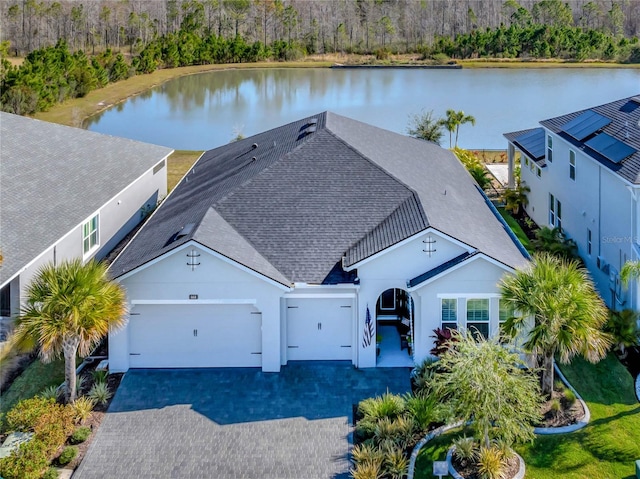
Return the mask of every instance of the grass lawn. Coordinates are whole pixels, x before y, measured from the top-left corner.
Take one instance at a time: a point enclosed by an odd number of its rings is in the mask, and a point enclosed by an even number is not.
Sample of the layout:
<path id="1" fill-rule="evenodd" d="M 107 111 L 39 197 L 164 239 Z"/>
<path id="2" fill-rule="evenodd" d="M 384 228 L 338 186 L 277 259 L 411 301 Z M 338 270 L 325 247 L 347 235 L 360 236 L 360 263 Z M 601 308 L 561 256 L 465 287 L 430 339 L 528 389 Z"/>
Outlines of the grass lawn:
<path id="1" fill-rule="evenodd" d="M 516 236 L 527 250 L 528 252 L 533 252 L 529 239 L 515 219 L 503 208 L 497 208 L 499 212 Z"/>
<path id="2" fill-rule="evenodd" d="M 524 458 L 527 470 L 526 479 L 554 479 L 560 477 L 564 479 L 635 479 L 634 461 L 640 458 L 640 406 L 635 397 L 632 378 L 616 357 L 611 354 L 595 366 L 576 358 L 570 366 L 562 366 L 563 373 L 586 401 L 591 412 L 591 422 L 584 428 L 574 433 L 551 436 L 538 436 L 533 444 L 518 447 L 518 451 Z M 421 450 L 416 469 L 416 478 L 432 478 L 432 460 L 443 460 L 451 441 L 460 432 L 451 432 L 438 438 Z"/>
<path id="3" fill-rule="evenodd" d="M 167 191 L 170 192 L 177 184 L 200 156 L 204 152 L 200 151 L 181 150 L 177 150 L 168 158 L 167 171 Z"/>
<path id="4" fill-rule="evenodd" d="M 2 416 L 14 406 L 19 400 L 31 398 L 47 387 L 53 385 L 57 386 L 64 382 L 64 359 L 59 359 L 47 364 L 42 363 L 40 360 L 36 360 L 29 366 L 25 370 L 20 376 L 15 379 L 7 391 L 0 396 L 0 416 Z"/>

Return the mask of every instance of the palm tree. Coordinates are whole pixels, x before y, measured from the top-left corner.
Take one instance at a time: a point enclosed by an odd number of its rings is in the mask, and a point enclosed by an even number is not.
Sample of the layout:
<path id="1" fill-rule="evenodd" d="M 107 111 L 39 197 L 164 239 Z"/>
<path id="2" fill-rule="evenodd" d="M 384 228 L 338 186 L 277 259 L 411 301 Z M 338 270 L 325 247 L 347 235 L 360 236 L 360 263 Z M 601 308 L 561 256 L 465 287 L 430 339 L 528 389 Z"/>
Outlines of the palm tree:
<path id="1" fill-rule="evenodd" d="M 446 112 L 446 117 L 443 121 L 444 127 L 449 131 L 450 141 L 450 148 L 452 148 L 452 135 L 455 131 L 455 147 L 457 147 L 458 136 L 459 132 L 459 128 L 462 124 L 469 123 L 475 125 L 476 118 L 470 115 L 465 115 L 464 111 L 456 111 L 452 109 L 448 109 Z"/>
<path id="2" fill-rule="evenodd" d="M 504 324 L 504 333 L 512 337 L 523 335 L 526 339 L 524 346 L 542 365 L 541 389 L 543 394 L 550 396 L 553 388 L 554 377 L 553 362 L 556 354 L 561 363 L 568 363 L 575 356 L 579 354 L 589 361 L 595 363 L 604 357 L 612 343 L 612 338 L 601 330 L 607 319 L 607 310 L 597 293 L 587 271 L 575 261 L 556 257 L 548 253 L 542 253 L 535 256 L 532 263 L 527 269 L 519 270 L 514 274 L 503 277 L 500 286 L 502 296 L 520 315 L 507 318 Z"/>
<path id="3" fill-rule="evenodd" d="M 640 328 L 638 324 L 638 313 L 631 309 L 625 309 L 621 311 L 610 311 L 609 320 L 603 329 L 613 337 L 614 343 L 614 349 L 619 352 L 620 359 L 624 359 L 628 355 L 627 348 L 640 345 Z"/>
<path id="4" fill-rule="evenodd" d="M 444 125 L 443 120 L 434 118 L 434 113 L 433 110 L 413 115 L 407 128 L 407 133 L 411 136 L 438 144 L 439 145 L 442 139 L 443 135 L 442 129 Z"/>
<path id="5" fill-rule="evenodd" d="M 640 261 L 634 261 L 628 260 L 623 266 L 620 272 L 620 277 L 623 284 L 628 285 L 631 280 L 636 279 L 640 279 Z"/>
<path id="6" fill-rule="evenodd" d="M 76 395 L 76 355 L 87 356 L 109 331 L 120 328 L 125 324 L 127 311 L 124 290 L 120 285 L 109 280 L 107 276 L 107 268 L 105 264 L 91 261 L 83 265 L 81 260 L 78 259 L 56 265 L 51 264 L 45 265 L 39 270 L 27 289 L 27 301 L 17 320 L 13 340 L 23 348 L 37 346 L 42 359 L 45 363 L 63 354 L 65 363 L 66 402 L 74 402 Z"/>

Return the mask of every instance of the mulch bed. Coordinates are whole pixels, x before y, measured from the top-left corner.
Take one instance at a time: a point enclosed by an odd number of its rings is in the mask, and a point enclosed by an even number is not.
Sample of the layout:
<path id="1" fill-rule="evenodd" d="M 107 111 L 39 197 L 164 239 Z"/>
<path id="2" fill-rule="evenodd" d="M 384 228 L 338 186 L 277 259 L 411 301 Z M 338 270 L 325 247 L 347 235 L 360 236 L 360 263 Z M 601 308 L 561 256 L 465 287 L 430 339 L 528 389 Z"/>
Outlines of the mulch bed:
<path id="1" fill-rule="evenodd" d="M 585 412 L 580 401 L 576 400 L 572 402 L 569 402 L 562 391 L 553 391 L 552 398 L 544 403 L 541 411 L 543 418 L 538 427 L 550 428 L 568 426 L 576 423 L 584 417 Z M 554 400 L 560 401 L 560 410 L 553 410 Z"/>
<path id="2" fill-rule="evenodd" d="M 476 464 L 470 463 L 461 463 L 454 455 L 452 458 L 452 464 L 455 470 L 463 477 L 467 479 L 482 479 L 478 472 Z M 509 459 L 506 466 L 503 470 L 504 474 L 503 479 L 512 479 L 519 471 L 519 459 L 515 455 Z"/>
<path id="3" fill-rule="evenodd" d="M 107 383 L 109 390 L 114 394 L 105 405 L 97 404 L 90 416 L 84 423 L 77 427 L 83 426 L 90 427 L 92 432 L 86 441 L 77 445 L 78 449 L 78 454 L 74 460 L 64 468 L 76 469 L 80 464 L 93 440 L 98 429 L 105 416 L 109 406 L 122 379 L 124 373 L 115 373 L 107 375 Z M 83 386 L 83 391 L 91 389 L 92 381 L 88 381 Z M 97 361 L 91 370 L 86 370 L 88 373 L 97 366 Z M 92 375 L 84 373 L 90 378 Z"/>

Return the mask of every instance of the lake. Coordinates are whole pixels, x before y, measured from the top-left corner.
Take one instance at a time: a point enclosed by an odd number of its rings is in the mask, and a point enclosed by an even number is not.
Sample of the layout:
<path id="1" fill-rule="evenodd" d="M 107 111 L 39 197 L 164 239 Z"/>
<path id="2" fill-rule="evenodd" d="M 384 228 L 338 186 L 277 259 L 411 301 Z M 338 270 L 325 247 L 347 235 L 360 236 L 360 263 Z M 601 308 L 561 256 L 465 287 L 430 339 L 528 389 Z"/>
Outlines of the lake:
<path id="1" fill-rule="evenodd" d="M 460 128 L 459 146 L 471 149 L 503 149 L 507 147 L 502 133 L 533 127 L 541 120 L 640 93 L 640 69 L 559 68 L 549 69 L 333 69 L 323 68 L 230 70 L 210 72 L 178 78 L 140 94 L 91 118 L 87 124 L 90 130 L 180 149 L 205 150 L 226 144 L 241 133 L 244 137 L 327 110 L 404 134 L 411 116 L 425 110 L 433 110 L 436 116 L 443 116 L 447 109 L 463 110 L 476 118 L 476 126 L 468 124 Z M 441 144 L 449 146 L 448 134 Z"/>

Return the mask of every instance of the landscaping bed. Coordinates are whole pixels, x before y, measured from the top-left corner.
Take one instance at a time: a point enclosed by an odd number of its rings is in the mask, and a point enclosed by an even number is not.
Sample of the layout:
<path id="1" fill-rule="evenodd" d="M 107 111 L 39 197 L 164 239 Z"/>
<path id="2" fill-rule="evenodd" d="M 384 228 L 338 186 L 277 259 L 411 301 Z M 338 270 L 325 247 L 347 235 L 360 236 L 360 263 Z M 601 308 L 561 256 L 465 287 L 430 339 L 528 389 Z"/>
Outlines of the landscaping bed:
<path id="1" fill-rule="evenodd" d="M 3 410 L 5 414 L 0 442 L 4 442 L 8 435 L 13 431 L 29 432 L 34 434 L 30 441 L 21 446 L 7 458 L 0 460 L 0 472 L 7 479 L 39 478 L 46 468 L 46 464 L 69 469 L 74 469 L 79 465 L 87 451 L 121 381 L 123 374 L 109 374 L 96 371 L 101 356 L 87 362 L 78 377 L 77 389 L 78 401 L 67 405 L 57 404 L 55 398 L 61 391 L 54 392 L 63 381 L 63 364 L 60 360 L 47 365 L 35 360 L 22 374 L 3 397 Z M 94 353 L 107 355 L 106 344 L 102 344 Z M 96 392 L 95 385 L 103 383 L 103 393 Z M 45 374 L 53 365 L 52 374 Z M 47 418 L 39 421 L 38 417 Z"/>
<path id="2" fill-rule="evenodd" d="M 542 418 L 541 422 L 536 427 L 549 428 L 555 428 L 567 426 L 574 424 L 584 418 L 585 412 L 580 402 L 572 391 L 564 386 L 561 381 L 556 381 L 552 397 L 543 404 L 541 412 Z"/>

